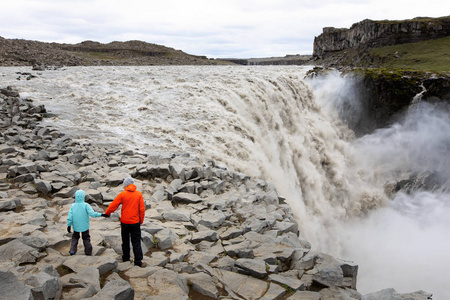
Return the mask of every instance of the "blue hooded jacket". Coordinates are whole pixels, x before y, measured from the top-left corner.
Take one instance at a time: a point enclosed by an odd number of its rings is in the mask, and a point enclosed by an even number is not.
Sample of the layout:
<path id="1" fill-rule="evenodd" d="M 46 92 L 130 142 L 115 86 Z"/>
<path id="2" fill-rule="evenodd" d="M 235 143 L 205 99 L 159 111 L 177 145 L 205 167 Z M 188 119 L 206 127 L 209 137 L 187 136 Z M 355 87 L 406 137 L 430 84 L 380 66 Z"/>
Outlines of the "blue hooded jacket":
<path id="1" fill-rule="evenodd" d="M 69 211 L 67 221 L 67 226 L 73 226 L 73 230 L 77 232 L 83 232 L 89 229 L 90 226 L 89 221 L 89 216 L 93 217 L 93 218 L 101 216 L 101 213 L 95 212 L 89 204 L 85 202 L 85 193 L 82 189 L 75 192 L 75 203 L 72 204 Z"/>

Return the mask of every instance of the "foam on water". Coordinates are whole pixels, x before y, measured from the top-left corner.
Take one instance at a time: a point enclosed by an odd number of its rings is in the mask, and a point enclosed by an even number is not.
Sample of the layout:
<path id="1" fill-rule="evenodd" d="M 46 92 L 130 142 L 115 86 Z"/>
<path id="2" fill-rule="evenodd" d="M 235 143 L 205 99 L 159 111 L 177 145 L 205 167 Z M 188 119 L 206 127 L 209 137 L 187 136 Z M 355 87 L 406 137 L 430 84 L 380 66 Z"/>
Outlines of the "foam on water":
<path id="1" fill-rule="evenodd" d="M 448 279 L 447 271 L 450 267 L 450 241 L 448 234 L 450 227 L 450 121 L 450 106 L 445 103 L 428 103 L 417 100 L 398 121 L 390 127 L 381 129 L 355 140 L 351 146 L 354 151 L 355 171 L 376 186 L 391 186 L 397 182 L 415 180 L 412 189 L 394 194 L 390 202 L 381 208 L 368 211 L 367 215 L 352 218 L 339 224 L 336 231 L 342 246 L 340 255 L 354 260 L 359 263 L 358 290 L 365 293 L 393 286 L 400 292 L 409 292 L 421 289 L 433 293 L 433 299 L 450 299 L 450 290 L 447 285 Z M 342 107 L 350 107 L 347 113 L 357 111 L 359 106 L 358 100 L 354 96 L 353 82 L 336 74 L 311 82 L 319 102 L 333 119 L 338 115 L 347 119 Z"/>

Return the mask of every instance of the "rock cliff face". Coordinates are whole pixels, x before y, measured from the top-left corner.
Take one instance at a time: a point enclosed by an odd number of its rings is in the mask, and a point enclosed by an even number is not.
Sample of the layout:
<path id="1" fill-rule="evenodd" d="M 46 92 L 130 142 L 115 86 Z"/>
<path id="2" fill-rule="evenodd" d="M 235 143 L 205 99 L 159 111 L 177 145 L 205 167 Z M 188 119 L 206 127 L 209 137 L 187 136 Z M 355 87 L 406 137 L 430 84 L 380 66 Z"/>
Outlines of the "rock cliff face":
<path id="1" fill-rule="evenodd" d="M 372 132 L 377 129 L 386 127 L 396 121 L 398 116 L 408 109 L 413 102 L 418 101 L 424 101 L 432 103 L 441 102 L 450 103 L 450 76 L 437 77 L 431 76 L 427 73 L 410 71 L 375 69 L 353 69 L 342 71 L 341 75 L 346 77 L 352 87 L 352 93 L 357 102 L 349 101 L 344 102 L 342 109 L 338 109 L 340 116 L 355 133 L 358 137 Z M 326 76 L 330 70 L 317 67 L 309 72 L 308 77 L 310 78 Z"/>
<path id="2" fill-rule="evenodd" d="M 287 55 L 283 57 L 254 58 L 246 59 L 229 58 L 227 59 L 222 59 L 222 60 L 231 62 L 236 64 L 245 65 L 304 65 L 311 64 L 312 60 L 312 55 Z"/>
<path id="3" fill-rule="evenodd" d="M 407 43 L 417 42 L 445 37 L 450 35 L 450 16 L 438 18 L 416 18 L 411 20 L 397 21 L 375 21 L 367 19 L 352 25 L 350 29 L 342 28 L 327 27 L 323 28 L 323 33 L 314 39 L 314 47 L 313 56 L 317 58 L 324 58 L 330 53 L 354 47 L 372 48 Z"/>

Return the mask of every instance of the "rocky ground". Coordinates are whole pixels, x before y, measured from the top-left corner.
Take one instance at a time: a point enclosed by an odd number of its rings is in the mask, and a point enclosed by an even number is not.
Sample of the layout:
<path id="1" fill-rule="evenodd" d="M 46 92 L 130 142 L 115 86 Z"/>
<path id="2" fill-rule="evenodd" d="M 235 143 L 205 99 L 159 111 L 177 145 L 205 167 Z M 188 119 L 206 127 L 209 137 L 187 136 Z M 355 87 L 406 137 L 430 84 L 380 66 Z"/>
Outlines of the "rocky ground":
<path id="1" fill-rule="evenodd" d="M 212 161 L 204 162 L 188 154 L 176 155 L 172 154 L 153 156 L 120 148 L 78 142 L 55 128 L 43 126 L 39 121 L 47 115 L 44 106 L 34 106 L 31 100 L 22 99 L 17 92 L 9 88 L 2 88 L 0 92 L 1 130 L 0 143 L 0 289 L 3 299 L 263 299 L 431 299 L 431 295 L 421 291 L 411 294 L 399 294 L 390 289 L 363 296 L 356 289 L 358 266 L 353 262 L 339 260 L 324 253 L 312 251 L 311 246 L 301 235 L 291 208 L 279 196 L 271 184 L 218 166 Z M 91 234 L 94 256 L 84 256 L 81 240 L 76 255 L 68 256 L 71 236 L 66 231 L 66 218 L 76 190 L 86 190 L 86 200 L 97 212 L 102 212 L 122 189 L 122 180 L 129 175 L 134 177 L 146 203 L 146 217 L 142 227 L 142 244 L 146 266 L 142 268 L 121 260 L 121 248 L 119 212 L 112 214 L 111 218 L 91 218 Z"/>
<path id="2" fill-rule="evenodd" d="M 92 41 L 86 41 L 76 44 L 67 44 L 49 43 L 19 39 L 7 39 L 0 37 L 0 66 L 33 66 L 37 69 L 44 69 L 49 66 L 136 66 L 159 65 L 223 65 L 229 64 L 252 65 L 304 65 L 312 63 L 312 55 L 288 55 L 281 57 L 238 59 L 209 59 L 205 56 L 191 55 L 175 49 L 159 45 L 139 41 L 113 42 L 105 44 Z"/>
<path id="3" fill-rule="evenodd" d="M 231 62 L 209 59 L 204 56 L 191 55 L 175 49 L 159 45 L 139 41 L 113 42 L 106 44 L 91 41 L 87 41 L 77 44 L 67 44 L 49 43 L 19 39 L 7 39 L 0 37 L 0 66 L 33 66 L 37 69 L 41 69 L 47 66 L 130 66 L 163 65 L 210 65 L 231 64 Z"/>

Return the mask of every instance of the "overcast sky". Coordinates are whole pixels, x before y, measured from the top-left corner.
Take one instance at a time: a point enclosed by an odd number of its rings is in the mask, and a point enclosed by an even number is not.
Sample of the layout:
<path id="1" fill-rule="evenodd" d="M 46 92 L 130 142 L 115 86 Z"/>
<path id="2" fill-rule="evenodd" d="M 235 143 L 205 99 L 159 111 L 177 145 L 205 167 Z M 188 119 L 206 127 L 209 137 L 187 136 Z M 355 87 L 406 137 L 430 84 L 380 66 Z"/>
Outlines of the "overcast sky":
<path id="1" fill-rule="evenodd" d="M 279 0 L 103 0 L 3 0 L 0 9 L 0 33 L 2 37 L 75 44 L 87 40 L 91 40 L 106 43 L 114 41 L 140 40 L 170 47 L 195 55 L 205 55 L 211 58 L 249 58 L 279 56 L 290 54 L 312 54 L 314 37 L 319 35 L 324 27 L 348 27 L 364 19 L 381 20 L 398 20 L 409 19 L 419 16 L 438 17 L 450 15 L 450 1 L 445 0 Z"/>

